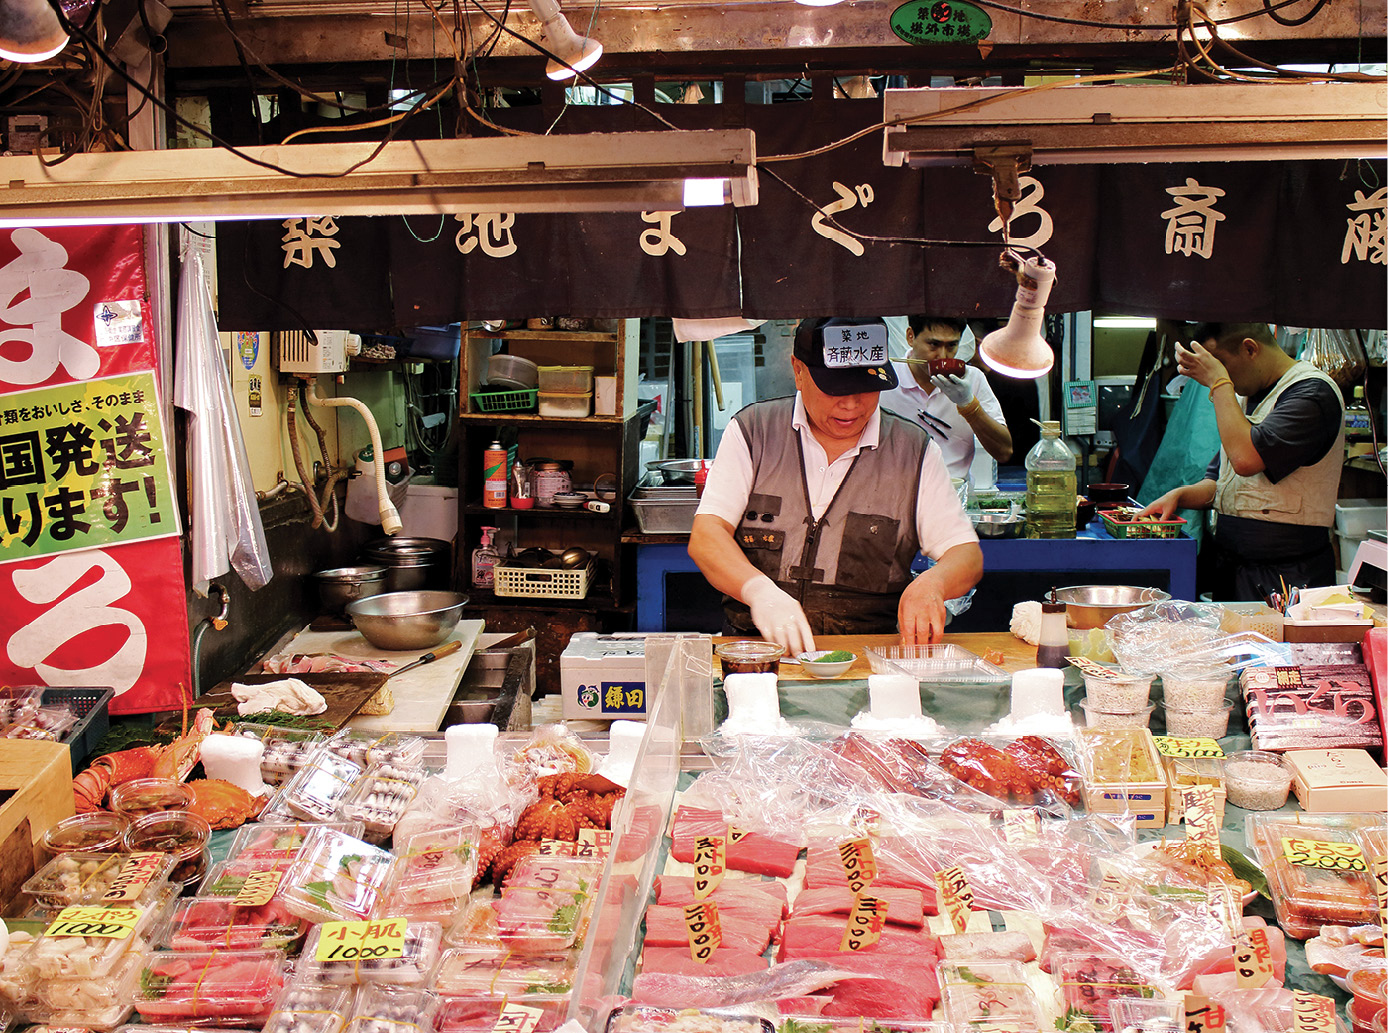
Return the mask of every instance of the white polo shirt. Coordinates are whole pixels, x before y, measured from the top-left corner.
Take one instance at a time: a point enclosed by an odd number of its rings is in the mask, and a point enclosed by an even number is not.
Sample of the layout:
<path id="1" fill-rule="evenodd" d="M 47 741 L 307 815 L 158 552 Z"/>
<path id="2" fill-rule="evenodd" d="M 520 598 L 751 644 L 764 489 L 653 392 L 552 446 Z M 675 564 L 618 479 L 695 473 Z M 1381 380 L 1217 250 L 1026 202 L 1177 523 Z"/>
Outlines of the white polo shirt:
<path id="1" fill-rule="evenodd" d="M 972 429 L 959 413 L 956 405 L 938 388 L 928 392 L 916 382 L 907 363 L 893 361 L 892 366 L 898 377 L 899 387 L 881 392 L 879 406 L 925 427 L 933 442 L 940 446 L 950 477 L 967 479 L 978 441 Z M 964 376 L 985 413 L 1000 424 L 1004 423 L 1002 409 L 983 372 L 974 366 L 966 366 Z M 918 415 L 923 411 L 949 426 L 944 440 Z"/>
<path id="2" fill-rule="evenodd" d="M 916 502 L 916 528 L 921 552 L 936 560 L 954 546 L 979 540 L 952 486 L 938 446 L 932 441 L 925 451 L 921 465 L 920 486 Z M 717 516 L 736 529 L 746 512 L 755 474 L 750 451 L 735 417 L 723 432 L 715 459 L 708 475 L 697 513 Z M 800 437 L 811 512 L 816 520 L 823 516 L 861 449 L 876 447 L 880 439 L 880 411 L 874 410 L 857 443 L 831 463 L 825 450 L 813 434 L 798 392 L 791 424 Z"/>

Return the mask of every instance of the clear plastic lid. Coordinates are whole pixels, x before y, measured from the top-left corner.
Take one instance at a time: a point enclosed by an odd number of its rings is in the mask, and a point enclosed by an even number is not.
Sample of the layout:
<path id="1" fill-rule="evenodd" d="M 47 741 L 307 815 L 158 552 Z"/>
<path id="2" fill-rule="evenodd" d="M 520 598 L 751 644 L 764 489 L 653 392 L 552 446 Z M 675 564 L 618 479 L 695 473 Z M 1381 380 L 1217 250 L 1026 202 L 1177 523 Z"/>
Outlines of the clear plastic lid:
<path id="1" fill-rule="evenodd" d="M 434 979 L 434 987 L 440 994 L 451 995 L 484 996 L 548 995 L 565 996 L 572 992 L 577 963 L 577 951 L 548 955 L 516 955 L 506 952 L 453 948 L 443 952 Z"/>
<path id="2" fill-rule="evenodd" d="M 374 763 L 388 763 L 407 767 L 419 765 L 425 749 L 425 741 L 422 737 L 391 732 L 380 733 L 343 728 L 326 741 L 326 748 L 333 753 L 349 760 L 364 768 Z"/>
<path id="3" fill-rule="evenodd" d="M 281 951 L 232 951 L 159 951 L 146 955 L 134 995 L 134 1005 L 144 1021 L 156 1024 L 263 1026 L 281 992 L 284 980 L 285 954 Z"/>
<path id="4" fill-rule="evenodd" d="M 402 922 L 406 926 L 402 954 L 398 957 L 347 957 L 342 960 L 319 960 L 318 956 L 325 926 L 315 927 L 309 936 L 299 963 L 299 976 L 307 982 L 337 985 L 362 985 L 376 983 L 406 986 L 423 984 L 440 956 L 442 929 L 438 923 L 406 922 L 402 919 L 379 918 L 380 923 Z"/>
<path id="5" fill-rule="evenodd" d="M 33 996 L 36 978 L 33 966 L 28 956 L 28 950 L 36 939 L 35 935 L 27 931 L 11 928 L 9 933 L 10 941 L 8 949 L 0 957 L 0 1005 L 12 1011 L 22 1011 Z"/>
<path id="6" fill-rule="evenodd" d="M 546 1033 L 557 1028 L 565 1022 L 569 1005 L 567 999 L 544 995 L 521 995 L 509 997 L 489 996 L 480 997 L 466 996 L 442 996 L 434 1018 L 435 1029 L 440 1033 L 490 1033 L 497 1029 L 504 1012 L 509 1011 L 528 1021 L 534 1016 L 534 1033 Z"/>
<path id="7" fill-rule="evenodd" d="M 49 827 L 43 834 L 42 847 L 50 857 L 63 853 L 75 851 L 98 852 L 113 852 L 121 849 L 123 832 L 129 823 L 125 816 L 99 811 L 66 818 Z"/>
<path id="8" fill-rule="evenodd" d="M 1053 957 L 1051 970 L 1060 990 L 1062 1006 L 1066 1015 L 1086 1020 L 1099 1029 L 1114 1030 L 1113 1021 L 1110 1014 L 1110 1002 L 1120 999 L 1133 998 L 1143 999 L 1161 997 L 1161 991 L 1143 980 L 1129 964 L 1120 958 L 1098 954 L 1062 953 Z"/>
<path id="9" fill-rule="evenodd" d="M 554 953 L 567 949 L 580 939 L 591 909 L 598 870 L 597 862 L 587 859 L 531 855 L 516 863 L 496 907 L 499 937 L 510 949 L 524 953 Z"/>
<path id="10" fill-rule="evenodd" d="M 1134 997 L 1122 997 L 1111 1000 L 1109 1004 L 1109 1015 L 1112 1028 L 1118 1033 L 1186 1033 L 1183 1001 Z"/>
<path id="11" fill-rule="evenodd" d="M 83 909 L 80 914 L 64 910 L 27 951 L 28 960 L 38 980 L 65 979 L 88 979 L 107 975 L 122 961 L 127 953 L 143 944 L 151 928 L 162 916 L 156 910 L 132 906 L 104 907 L 77 905 Z"/>
<path id="12" fill-rule="evenodd" d="M 123 1022 L 131 1013 L 133 995 L 144 964 L 144 953 L 136 951 L 127 953 L 115 970 L 102 978 L 78 979 L 54 979 L 40 981 L 36 989 L 40 1008 L 29 1013 L 33 1020 L 64 1027 L 84 1027 L 94 1029 L 109 1029 Z"/>
<path id="13" fill-rule="evenodd" d="M 422 921 L 448 921 L 466 905 L 475 879 L 478 860 L 479 829 L 472 824 L 416 832 L 395 846 L 397 857 L 385 895 L 384 912 Z"/>
<path id="14" fill-rule="evenodd" d="M 1081 754 L 1086 778 L 1090 782 L 1104 784 L 1164 782 L 1164 772 L 1159 765 L 1159 757 L 1150 734 L 1145 728 L 1087 728 L 1080 731 Z"/>
<path id="15" fill-rule="evenodd" d="M 159 811 L 185 810 L 193 801 L 193 794 L 183 783 L 167 778 L 143 778 L 129 781 L 111 788 L 108 803 L 109 809 L 132 820 L 143 815 Z"/>
<path id="16" fill-rule="evenodd" d="M 720 1008 L 711 1012 L 702 1009 L 674 1008 L 635 1004 L 626 1004 L 612 1010 L 606 1022 L 605 1033 L 661 1033 L 668 1028 L 682 1029 L 715 1029 L 722 1033 L 773 1033 L 775 1028 L 769 1020 L 752 1013 L 739 1014 L 735 1008 Z M 898 1024 L 892 1020 L 889 1028 L 896 1029 Z M 818 1029 L 819 1022 L 809 1024 Z"/>
<path id="17" fill-rule="evenodd" d="M 257 823 L 247 824 L 237 831 L 228 852 L 228 859 L 245 860 L 256 858 L 295 860 L 308 834 L 315 828 L 335 829 L 353 837 L 360 837 L 363 830 L 360 822 L 345 821 L 322 823 L 294 822 L 282 823 Z"/>
<path id="18" fill-rule="evenodd" d="M 1314 935 L 1324 923 L 1352 926 L 1377 921 L 1377 903 L 1372 883 L 1356 833 L 1382 815 L 1319 815 L 1299 814 L 1291 817 L 1270 813 L 1253 813 L 1246 818 L 1246 839 L 1254 848 L 1267 877 L 1278 921 L 1289 934 L 1298 938 Z M 1359 853 L 1358 862 L 1351 853 Z"/>
<path id="19" fill-rule="evenodd" d="M 147 814 L 133 820 L 124 831 L 123 840 L 125 848 L 131 851 L 160 851 L 173 855 L 177 860 L 169 881 L 188 886 L 200 880 L 207 870 L 209 853 L 207 846 L 211 836 L 211 827 L 207 820 L 190 811 L 164 811 Z"/>
<path id="20" fill-rule="evenodd" d="M 340 812 L 344 818 L 361 821 L 368 835 L 388 837 L 416 794 L 427 773 L 421 764 L 404 765 L 387 762 L 375 762 L 360 777 L 341 805 Z"/>
<path id="21" fill-rule="evenodd" d="M 314 985 L 296 982 L 285 987 L 262 1033 L 341 1033 L 350 1015 L 354 991 L 349 987 Z"/>
<path id="22" fill-rule="evenodd" d="M 362 988 L 358 993 L 352 1015 L 348 1025 L 348 1033 L 432 1033 L 438 998 L 431 992 L 423 989 L 374 984 Z"/>
<path id="23" fill-rule="evenodd" d="M 444 941 L 446 945 L 476 951 L 505 952 L 510 950 L 500 937 L 498 913 L 496 907 L 499 901 L 491 899 L 484 900 L 472 899 L 461 912 L 446 928 Z"/>
<path id="24" fill-rule="evenodd" d="M 282 788 L 272 805 L 277 810 L 285 810 L 299 817 L 312 821 L 326 822 L 333 818 L 364 770 L 362 766 L 325 749 L 315 754 Z"/>
<path id="25" fill-rule="evenodd" d="M 233 725 L 233 733 L 261 741 L 264 746 L 260 764 L 262 779 L 269 784 L 277 785 L 305 765 L 314 753 L 327 739 L 318 731 L 244 722 Z"/>
<path id="26" fill-rule="evenodd" d="M 283 883 L 283 876 L 292 866 L 295 859 L 290 857 L 267 855 L 237 855 L 214 866 L 203 879 L 197 890 L 198 896 L 232 898 L 241 894 L 249 881 L 259 884 L 263 893 L 267 883 L 275 882 L 274 872 L 280 876 L 278 882 Z M 278 892 L 278 884 L 274 889 Z"/>
<path id="27" fill-rule="evenodd" d="M 156 946 L 180 950 L 222 949 L 239 950 L 277 949 L 294 952 L 307 931 L 306 921 L 291 913 L 278 898 L 258 906 L 237 906 L 234 897 L 195 896 L 178 902 L 171 917 L 155 937 Z"/>
<path id="28" fill-rule="evenodd" d="M 1006 1029 L 1037 1030 L 1042 1029 L 1040 1007 L 1034 992 L 1028 984 L 1025 968 L 1017 962 L 980 962 L 962 963 L 942 961 L 939 967 L 939 977 L 946 1015 L 949 1021 L 959 1026 L 999 1025 Z"/>
<path id="29" fill-rule="evenodd" d="M 157 894 L 161 885 L 166 883 L 175 863 L 171 855 L 155 852 L 134 854 L 71 852 L 56 856 L 22 885 L 21 890 L 46 907 L 55 908 L 106 901 L 113 904 L 135 904 L 147 906 Z"/>
<path id="30" fill-rule="evenodd" d="M 372 915 L 382 896 L 394 857 L 388 852 L 335 829 L 321 828 L 310 831 L 296 860 L 282 881 L 279 891 L 291 912 L 312 922 L 364 919 Z"/>

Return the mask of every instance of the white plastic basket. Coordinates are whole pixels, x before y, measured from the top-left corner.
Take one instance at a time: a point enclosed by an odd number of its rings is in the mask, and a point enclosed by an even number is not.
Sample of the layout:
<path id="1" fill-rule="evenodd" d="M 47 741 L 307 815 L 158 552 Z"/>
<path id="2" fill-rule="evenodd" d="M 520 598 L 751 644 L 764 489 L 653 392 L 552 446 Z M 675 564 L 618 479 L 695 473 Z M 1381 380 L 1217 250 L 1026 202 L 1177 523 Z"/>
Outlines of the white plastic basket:
<path id="1" fill-rule="evenodd" d="M 578 599 L 586 597 L 594 572 L 594 563 L 579 569 L 541 569 L 494 566 L 494 591 L 497 596 L 561 598 Z"/>

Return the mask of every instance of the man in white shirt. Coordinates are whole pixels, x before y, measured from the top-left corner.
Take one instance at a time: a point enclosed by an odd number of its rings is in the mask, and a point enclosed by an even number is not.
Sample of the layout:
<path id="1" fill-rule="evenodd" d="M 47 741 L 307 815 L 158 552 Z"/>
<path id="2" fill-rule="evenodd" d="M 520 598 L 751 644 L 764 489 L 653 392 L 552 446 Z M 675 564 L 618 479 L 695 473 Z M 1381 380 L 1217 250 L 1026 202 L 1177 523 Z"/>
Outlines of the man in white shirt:
<path id="1" fill-rule="evenodd" d="M 982 576 L 982 555 L 975 533 L 952 487 L 938 446 L 914 423 L 878 409 L 878 393 L 897 384 L 887 358 L 885 324 L 880 320 L 818 319 L 800 323 L 791 359 L 797 395 L 754 403 L 737 413 L 724 432 L 693 525 L 688 551 L 709 582 L 725 595 L 725 633 L 758 634 L 794 653 L 814 648 L 813 634 L 883 633 L 895 622 L 906 645 L 939 641 L 946 621 L 945 600 L 964 595 Z M 912 581 L 910 564 L 919 550 L 937 562 Z"/>
<path id="2" fill-rule="evenodd" d="M 940 447 L 951 478 L 967 478 L 978 441 L 998 463 L 1004 463 L 1012 456 L 1012 442 L 1000 404 L 982 371 L 966 364 L 961 375 L 930 376 L 928 362 L 954 358 L 966 324 L 961 320 L 914 314 L 909 317 L 906 338 L 909 350 L 907 359 L 892 362 L 899 386 L 881 393 L 880 406 L 921 424 Z"/>

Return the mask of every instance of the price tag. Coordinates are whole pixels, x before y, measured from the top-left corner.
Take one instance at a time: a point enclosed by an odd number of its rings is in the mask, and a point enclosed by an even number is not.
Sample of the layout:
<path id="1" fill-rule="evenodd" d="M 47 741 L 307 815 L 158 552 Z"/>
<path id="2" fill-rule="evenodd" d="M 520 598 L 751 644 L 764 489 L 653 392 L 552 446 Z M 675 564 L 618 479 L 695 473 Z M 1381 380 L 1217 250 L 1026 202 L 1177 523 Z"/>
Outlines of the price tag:
<path id="1" fill-rule="evenodd" d="M 407 921 L 403 918 L 331 922 L 323 923 L 315 955 L 319 962 L 360 960 L 403 957 Z"/>
<path id="2" fill-rule="evenodd" d="M 1220 925 L 1225 932 L 1232 939 L 1236 937 L 1239 928 L 1242 911 L 1240 902 L 1236 901 L 1232 891 L 1228 885 L 1217 881 L 1211 881 L 1207 886 L 1205 892 L 1207 911 Z"/>
<path id="3" fill-rule="evenodd" d="M 722 882 L 726 868 L 726 844 L 723 836 L 701 836 L 696 839 L 694 886 L 694 897 L 696 901 L 703 901 L 712 894 Z"/>
<path id="4" fill-rule="evenodd" d="M 1097 919 L 1105 924 L 1112 925 L 1123 915 L 1130 897 L 1130 891 L 1126 881 L 1120 874 L 1101 861 L 1100 865 L 1105 872 L 1101 880 L 1090 893 L 1089 903 Z"/>
<path id="5" fill-rule="evenodd" d="M 569 857 L 576 856 L 577 850 L 577 844 L 571 841 L 557 840 L 540 840 L 538 848 L 534 854 L 538 856 L 562 856 Z"/>
<path id="6" fill-rule="evenodd" d="M 1080 670 L 1082 674 L 1106 680 L 1113 680 L 1119 676 L 1120 672 L 1105 666 L 1087 657 L 1068 656 L 1064 658 L 1073 666 Z"/>
<path id="7" fill-rule="evenodd" d="M 1220 852 L 1219 824 L 1215 809 L 1214 787 L 1206 784 L 1187 787 L 1182 793 L 1185 806 L 1186 837 L 1218 856 Z"/>
<path id="8" fill-rule="evenodd" d="M 683 910 L 685 919 L 691 956 L 695 962 L 702 964 L 707 962 L 721 944 L 721 923 L 716 902 L 706 900 L 685 906 Z"/>
<path id="9" fill-rule="evenodd" d="M 1186 1033 L 1222 1033 L 1226 1028 L 1226 1014 L 1224 1006 L 1210 1001 L 1202 995 L 1185 994 Z"/>
<path id="10" fill-rule="evenodd" d="M 962 868 L 958 866 L 953 866 L 935 873 L 939 910 L 947 915 L 956 933 L 963 933 L 967 928 L 974 899 L 974 896 Z"/>
<path id="11" fill-rule="evenodd" d="M 100 900 L 106 904 L 132 903 L 140 897 L 158 872 L 167 855 L 160 852 L 137 852 L 129 855 L 122 864 L 111 885 L 102 895 Z"/>
<path id="12" fill-rule="evenodd" d="M 613 832 L 609 830 L 597 829 L 579 829 L 578 834 L 578 840 L 579 848 L 575 856 L 595 856 L 604 857 L 609 853 L 613 839 Z M 591 848 L 586 852 L 581 848 L 586 847 Z"/>
<path id="13" fill-rule="evenodd" d="M 739 843 L 744 837 L 748 835 L 747 831 L 732 825 L 728 825 L 728 844 L 734 844 Z"/>
<path id="14" fill-rule="evenodd" d="M 888 901 L 869 895 L 857 895 L 850 911 L 845 931 L 839 946 L 839 951 L 860 951 L 872 946 L 879 940 L 885 923 L 888 910 Z"/>
<path id="15" fill-rule="evenodd" d="M 1003 811 L 1003 831 L 1007 843 L 1014 847 L 1020 847 L 1039 844 L 1040 840 L 1039 834 L 1040 822 L 1037 812 L 1030 809 L 1009 809 Z"/>
<path id="16" fill-rule="evenodd" d="M 280 884 L 283 873 L 281 870 L 253 871 L 245 879 L 233 902 L 236 907 L 261 907 L 267 905 L 275 894 Z"/>
<path id="17" fill-rule="evenodd" d="M 93 937 L 109 939 L 126 939 L 131 935 L 142 914 L 142 909 L 135 907 L 107 907 L 90 905 L 84 906 L 79 905 L 63 908 L 46 930 L 46 935 L 52 937 Z"/>
<path id="18" fill-rule="evenodd" d="M 1377 898 L 1380 924 L 1386 934 L 1388 934 L 1388 856 L 1375 856 L 1370 863 L 1370 869 Z"/>
<path id="19" fill-rule="evenodd" d="M 1259 989 L 1275 976 L 1275 969 L 1265 929 L 1260 928 L 1246 930 L 1239 938 L 1235 947 L 1235 971 L 1238 989 Z"/>
<path id="20" fill-rule="evenodd" d="M 863 837 L 845 841 L 839 844 L 838 850 L 849 889 L 855 895 L 863 892 L 877 878 L 878 870 L 869 837 Z"/>
<path id="21" fill-rule="evenodd" d="M 533 1033 L 545 1013 L 542 1008 L 528 1006 L 508 1002 L 502 1008 L 499 1016 L 492 1029 L 492 1033 Z"/>
<path id="22" fill-rule="evenodd" d="M 1300 990 L 1294 990 L 1293 1017 L 1293 1033 L 1334 1033 L 1336 1026 L 1334 1002 L 1329 998 Z"/>
<path id="23" fill-rule="evenodd" d="M 1341 842 L 1332 842 L 1294 837 L 1281 837 L 1283 857 L 1290 863 L 1303 866 L 1330 870 L 1366 872 L 1367 868 L 1362 852 L 1355 844 Z"/>
<path id="24" fill-rule="evenodd" d="M 1178 758 L 1219 758 L 1225 755 L 1217 739 L 1200 737 L 1186 737 L 1154 736 L 1153 738 L 1159 753 L 1164 756 Z"/>

